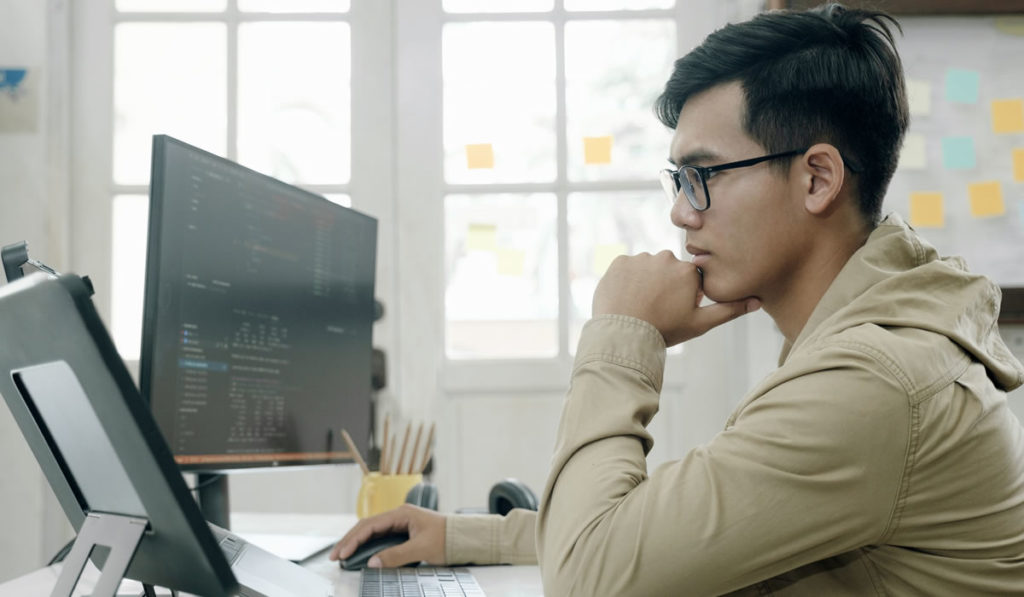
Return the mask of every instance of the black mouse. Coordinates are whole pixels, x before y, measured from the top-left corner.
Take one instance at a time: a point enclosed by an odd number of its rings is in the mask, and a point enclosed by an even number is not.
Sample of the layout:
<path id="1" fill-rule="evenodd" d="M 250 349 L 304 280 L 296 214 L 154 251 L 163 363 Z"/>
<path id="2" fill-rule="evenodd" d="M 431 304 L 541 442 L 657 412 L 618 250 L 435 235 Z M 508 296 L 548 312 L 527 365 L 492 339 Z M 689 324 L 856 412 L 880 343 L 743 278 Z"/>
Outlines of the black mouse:
<path id="1" fill-rule="evenodd" d="M 383 550 L 399 544 L 403 543 L 409 539 L 408 533 L 391 533 L 370 538 L 369 540 L 357 547 L 355 551 L 347 558 L 340 560 L 339 565 L 346 570 L 361 570 L 366 567 L 368 561 L 375 554 Z"/>

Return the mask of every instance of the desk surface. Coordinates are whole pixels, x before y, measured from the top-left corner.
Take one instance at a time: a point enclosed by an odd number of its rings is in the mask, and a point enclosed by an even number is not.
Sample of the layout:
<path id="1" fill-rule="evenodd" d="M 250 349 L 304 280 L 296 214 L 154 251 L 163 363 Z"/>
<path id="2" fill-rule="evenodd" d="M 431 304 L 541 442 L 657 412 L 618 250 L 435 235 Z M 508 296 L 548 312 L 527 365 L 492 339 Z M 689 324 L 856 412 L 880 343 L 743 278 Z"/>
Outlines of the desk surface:
<path id="1" fill-rule="evenodd" d="M 355 523 L 355 517 L 348 515 L 304 515 L 244 514 L 232 516 L 232 527 L 235 532 L 244 535 L 248 532 L 273 533 L 291 532 L 300 534 L 317 533 L 328 533 L 339 538 Z M 473 566 L 470 570 L 488 597 L 530 597 L 543 595 L 540 573 L 538 566 Z M 60 574 L 60 565 L 56 564 L 0 584 L 0 597 L 23 597 L 27 595 L 49 595 Z M 343 571 L 337 562 L 328 561 L 327 552 L 322 552 L 302 564 L 305 568 L 333 582 L 336 597 L 348 597 L 358 595 L 360 572 Z M 85 595 L 100 575 L 99 571 L 89 563 L 80 584 L 87 592 L 76 591 L 75 595 Z M 141 585 L 126 580 L 120 592 L 137 595 L 141 592 Z"/>
<path id="2" fill-rule="evenodd" d="M 543 595 L 539 569 L 535 566 L 485 566 L 469 568 L 488 597 L 530 597 Z M 57 564 L 0 584 L 0 597 L 23 597 L 27 595 L 49 595 L 60 575 L 60 565 Z M 303 565 L 319 575 L 331 580 L 334 585 L 336 597 L 358 596 L 360 572 L 342 571 L 336 562 L 329 562 L 324 554 Z M 76 596 L 88 595 L 92 585 L 98 578 L 99 572 L 90 564 L 84 573 L 80 586 L 75 592 Z M 137 595 L 141 593 L 141 585 L 126 580 L 118 594 Z M 158 595 L 168 595 L 169 592 L 157 590 Z"/>

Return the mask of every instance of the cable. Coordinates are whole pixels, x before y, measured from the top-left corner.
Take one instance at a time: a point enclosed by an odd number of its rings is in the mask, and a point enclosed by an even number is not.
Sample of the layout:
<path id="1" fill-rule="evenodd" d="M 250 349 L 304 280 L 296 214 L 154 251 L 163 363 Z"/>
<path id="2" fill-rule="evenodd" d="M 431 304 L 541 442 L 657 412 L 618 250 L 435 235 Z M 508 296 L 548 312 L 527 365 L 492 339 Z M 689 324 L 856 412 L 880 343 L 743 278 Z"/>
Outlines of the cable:
<path id="1" fill-rule="evenodd" d="M 223 473 L 211 474 L 208 479 L 206 479 L 194 487 L 189 488 L 190 491 L 194 493 L 205 487 L 214 483 L 220 480 L 224 475 Z"/>

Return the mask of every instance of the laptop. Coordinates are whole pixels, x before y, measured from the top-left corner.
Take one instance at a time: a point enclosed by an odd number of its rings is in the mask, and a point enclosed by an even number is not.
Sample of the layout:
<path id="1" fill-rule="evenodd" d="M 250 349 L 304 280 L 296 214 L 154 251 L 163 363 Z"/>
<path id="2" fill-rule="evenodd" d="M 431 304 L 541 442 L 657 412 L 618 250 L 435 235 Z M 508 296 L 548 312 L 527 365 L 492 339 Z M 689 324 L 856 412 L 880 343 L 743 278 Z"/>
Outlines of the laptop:
<path id="1" fill-rule="evenodd" d="M 261 548 L 222 528 L 210 523 L 209 525 L 240 586 L 239 594 L 243 597 L 257 597 L 281 595 L 295 595 L 334 596 L 333 588 L 327 580 L 306 570 L 290 561 Z"/>

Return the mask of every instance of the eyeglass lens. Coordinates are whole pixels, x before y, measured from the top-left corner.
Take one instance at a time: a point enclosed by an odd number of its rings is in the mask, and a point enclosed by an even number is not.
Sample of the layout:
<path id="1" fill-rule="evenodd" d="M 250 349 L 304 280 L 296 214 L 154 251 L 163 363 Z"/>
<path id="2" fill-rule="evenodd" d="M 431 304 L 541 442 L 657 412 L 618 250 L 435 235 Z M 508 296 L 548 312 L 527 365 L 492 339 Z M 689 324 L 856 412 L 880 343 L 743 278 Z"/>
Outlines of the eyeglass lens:
<path id="1" fill-rule="evenodd" d="M 704 185 L 698 170 L 691 167 L 684 167 L 675 171 L 665 169 L 662 179 L 662 184 L 672 204 L 676 202 L 681 190 L 688 201 L 695 209 L 699 211 L 707 208 L 708 202 Z"/>

